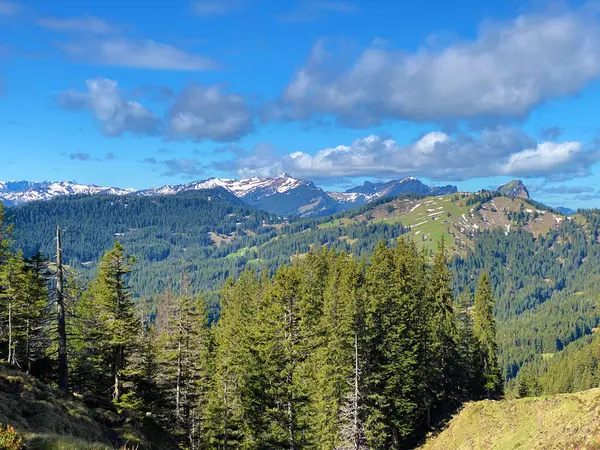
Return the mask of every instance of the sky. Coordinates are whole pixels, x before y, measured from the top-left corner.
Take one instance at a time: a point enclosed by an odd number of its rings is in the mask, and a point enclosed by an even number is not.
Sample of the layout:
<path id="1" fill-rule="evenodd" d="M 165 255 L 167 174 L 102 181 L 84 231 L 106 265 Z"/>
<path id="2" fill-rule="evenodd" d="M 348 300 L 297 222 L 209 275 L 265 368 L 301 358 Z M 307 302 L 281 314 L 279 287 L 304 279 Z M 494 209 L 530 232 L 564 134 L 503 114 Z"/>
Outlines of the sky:
<path id="1" fill-rule="evenodd" d="M 488 189 L 515 178 L 524 180 L 534 198 L 556 206 L 599 207 L 600 199 L 600 3 L 581 1 L 527 1 L 427 0 L 408 2 L 381 0 L 150 0 L 144 2 L 107 0 L 0 0 L 0 180 L 63 181 L 140 189 L 213 177 L 275 176 L 284 172 L 331 190 L 344 190 L 368 180 L 391 180 L 413 175 L 432 185 L 455 184 L 462 190 Z"/>

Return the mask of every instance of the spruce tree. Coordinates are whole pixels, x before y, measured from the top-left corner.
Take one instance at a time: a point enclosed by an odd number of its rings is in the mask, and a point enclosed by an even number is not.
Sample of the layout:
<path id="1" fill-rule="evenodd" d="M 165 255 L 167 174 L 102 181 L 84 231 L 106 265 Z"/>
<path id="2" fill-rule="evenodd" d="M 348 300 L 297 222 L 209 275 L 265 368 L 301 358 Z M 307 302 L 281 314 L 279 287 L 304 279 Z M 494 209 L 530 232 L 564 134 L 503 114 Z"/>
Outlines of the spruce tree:
<path id="1" fill-rule="evenodd" d="M 413 431 L 417 412 L 417 402 L 421 389 L 417 369 L 419 348 L 417 327 L 419 322 L 415 300 L 417 296 L 411 289 L 412 284 L 418 280 L 411 279 L 410 264 L 418 255 L 414 246 L 408 246 L 402 240 L 394 252 L 383 242 L 376 247 L 372 257 L 371 264 L 366 273 L 366 342 L 368 355 L 365 378 L 366 390 L 366 413 L 365 430 L 368 448 L 377 449 L 400 448 L 403 439 Z"/>
<path id="2" fill-rule="evenodd" d="M 454 312 L 454 302 L 451 285 L 451 276 L 447 268 L 447 259 L 444 238 L 441 238 L 427 281 L 427 303 L 424 308 L 423 316 L 427 324 L 425 339 L 425 346 L 427 355 L 424 365 L 427 372 L 424 376 L 427 417 L 427 426 L 431 425 L 431 408 L 449 398 L 456 393 L 456 378 L 458 374 L 456 346 L 456 326 Z"/>
<path id="3" fill-rule="evenodd" d="M 457 390 L 460 400 L 465 400 L 476 398 L 478 391 L 478 387 L 476 383 L 479 378 L 478 372 L 479 368 L 479 350 L 478 343 L 475 337 L 473 328 L 472 305 L 472 298 L 467 292 L 463 292 L 458 297 L 456 303 L 457 331 L 457 337 L 456 341 L 458 358 L 457 365 L 459 371 L 457 379 Z"/>
<path id="4" fill-rule="evenodd" d="M 25 259 L 23 278 L 24 298 L 23 312 L 25 345 L 24 356 L 26 363 L 26 373 L 32 373 L 32 364 L 46 356 L 46 351 L 50 345 L 48 330 L 49 322 L 49 312 L 48 281 L 49 277 L 47 261 L 38 251 L 32 258 Z"/>
<path id="5" fill-rule="evenodd" d="M 212 355 L 212 343 L 204 299 L 191 293 L 187 274 L 183 274 L 179 296 L 170 292 L 159 300 L 156 322 L 156 342 L 159 347 L 157 379 L 157 384 L 170 400 L 166 403 L 165 425 L 180 437 L 182 445 L 191 449 L 206 448 L 207 412 L 208 397 L 211 387 Z"/>
<path id="6" fill-rule="evenodd" d="M 323 314 L 318 325 L 323 339 L 319 347 L 314 350 L 313 369 L 315 375 L 313 401 L 315 405 L 314 427 L 316 447 L 323 449 L 340 448 L 361 449 L 364 445 L 364 431 L 362 410 L 362 383 L 361 372 L 363 364 L 364 328 L 361 288 L 362 277 L 354 260 L 348 255 L 342 254 L 330 260 L 331 268 L 328 275 L 324 295 Z"/>
<path id="7" fill-rule="evenodd" d="M 21 252 L 9 256 L 0 271 L 0 304 L 2 316 L 3 340 L 6 345 L 6 356 L 8 363 L 21 367 L 24 362 L 23 345 L 26 339 L 24 335 L 25 322 L 24 317 L 26 301 L 25 295 L 24 264 Z"/>
<path id="8" fill-rule="evenodd" d="M 129 359 L 136 346 L 136 338 L 139 332 L 140 323 L 134 315 L 134 309 L 130 291 L 126 281 L 134 261 L 132 257 L 125 255 L 122 245 L 117 241 L 111 250 L 107 251 L 100 262 L 97 277 L 91 284 L 86 293 L 87 301 L 87 308 L 86 315 L 89 320 L 92 316 L 97 328 L 91 331 L 89 338 L 98 343 L 96 358 L 98 363 L 104 361 L 105 367 L 100 367 L 100 372 L 104 374 L 111 385 L 111 397 L 114 404 L 120 405 L 124 394 L 123 387 L 123 377 L 129 363 Z M 120 406 L 127 407 L 126 403 Z"/>
<path id="9" fill-rule="evenodd" d="M 214 365 L 213 386 L 209 394 L 207 409 L 209 445 L 213 448 L 231 449 L 235 448 L 252 449 L 265 442 L 271 442 L 268 430 L 271 424 L 271 416 L 276 410 L 276 406 L 271 402 L 273 386 L 270 381 L 262 355 L 269 352 L 270 347 L 280 347 L 280 342 L 273 340 L 268 321 L 263 319 L 264 304 L 262 290 L 269 279 L 258 280 L 255 271 L 245 271 L 236 282 L 227 281 L 221 293 L 221 311 L 220 318 L 214 330 Z"/>
<path id="10" fill-rule="evenodd" d="M 496 340 L 496 327 L 494 315 L 494 301 L 490 277 L 485 271 L 480 276 L 474 301 L 474 334 L 478 343 L 481 365 L 481 389 L 487 398 L 493 398 L 502 394 L 502 381 L 498 363 L 498 350 Z"/>

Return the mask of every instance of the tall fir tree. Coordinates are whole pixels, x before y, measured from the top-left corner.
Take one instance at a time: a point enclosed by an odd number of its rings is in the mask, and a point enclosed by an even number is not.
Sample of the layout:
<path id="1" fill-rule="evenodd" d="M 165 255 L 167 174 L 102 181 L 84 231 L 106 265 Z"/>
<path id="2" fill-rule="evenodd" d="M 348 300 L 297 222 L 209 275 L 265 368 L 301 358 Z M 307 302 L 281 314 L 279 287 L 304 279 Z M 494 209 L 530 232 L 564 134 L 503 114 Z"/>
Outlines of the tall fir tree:
<path id="1" fill-rule="evenodd" d="M 384 243 L 378 244 L 372 256 L 371 264 L 366 273 L 366 341 L 368 356 L 365 379 L 366 385 L 366 402 L 367 418 L 365 422 L 365 430 L 368 448 L 376 449 L 399 448 L 403 439 L 412 432 L 415 419 L 420 381 L 417 376 L 417 357 L 419 352 L 416 326 L 419 322 L 415 301 L 416 293 L 410 290 L 411 283 L 409 270 L 411 259 L 416 256 L 416 249 L 402 242 L 394 251 Z"/>
<path id="2" fill-rule="evenodd" d="M 454 311 L 454 301 L 451 284 L 452 279 L 447 267 L 447 258 L 444 237 L 441 238 L 427 281 L 427 298 L 423 316 L 427 324 L 425 339 L 426 356 L 423 366 L 427 371 L 423 376 L 424 380 L 427 417 L 427 426 L 431 426 L 431 408 L 442 402 L 446 401 L 457 393 L 456 380 L 458 374 L 456 346 L 456 325 Z"/>
<path id="3" fill-rule="evenodd" d="M 474 335 L 478 343 L 481 366 L 481 388 L 485 396 L 489 398 L 493 398 L 502 394 L 502 380 L 498 362 L 498 349 L 496 339 L 496 325 L 494 315 L 494 300 L 490 277 L 485 271 L 480 276 L 474 300 Z"/>
<path id="4" fill-rule="evenodd" d="M 211 353 L 212 347 L 211 331 L 208 325 L 208 318 L 203 297 L 191 295 L 189 280 L 186 273 L 182 278 L 179 295 L 174 295 L 171 291 L 160 299 L 155 328 L 156 342 L 160 349 L 158 353 L 158 370 L 156 376 L 158 386 L 170 400 L 166 402 L 165 425 L 180 437 L 182 448 L 197 449 L 209 447 L 206 439 L 207 429 L 207 411 L 208 397 L 211 387 L 212 357 Z"/>
<path id="5" fill-rule="evenodd" d="M 315 405 L 314 427 L 315 437 L 315 447 L 323 449 L 339 448 L 348 449 L 364 449 L 364 429 L 362 411 L 362 382 L 361 373 L 364 354 L 364 313 L 362 305 L 362 277 L 358 266 L 350 256 L 343 254 L 329 260 L 330 268 L 324 293 L 323 314 L 320 318 L 319 328 L 322 339 L 320 344 L 314 351 L 312 362 L 313 371 L 315 375 L 313 401 Z"/>
<path id="6" fill-rule="evenodd" d="M 113 403 L 121 407 L 128 408 L 127 397 L 123 395 L 132 393 L 123 391 L 124 376 L 128 367 L 130 355 L 135 351 L 140 324 L 134 313 L 134 308 L 129 287 L 127 283 L 127 277 L 130 272 L 134 259 L 126 255 L 121 244 L 117 241 L 111 250 L 107 251 L 99 263 L 98 274 L 86 291 L 82 305 L 84 307 L 83 314 L 88 326 L 92 325 L 95 329 L 87 330 L 87 339 L 95 343 L 91 356 L 98 365 L 96 368 L 98 373 L 110 385 L 111 397 Z"/>
<path id="7" fill-rule="evenodd" d="M 46 352 L 50 345 L 49 329 L 51 325 L 49 321 L 50 317 L 48 283 L 49 277 L 47 261 L 39 252 L 24 261 L 23 285 L 24 291 L 24 308 L 23 312 L 25 347 L 24 356 L 27 373 L 32 373 L 34 363 L 46 357 Z"/>

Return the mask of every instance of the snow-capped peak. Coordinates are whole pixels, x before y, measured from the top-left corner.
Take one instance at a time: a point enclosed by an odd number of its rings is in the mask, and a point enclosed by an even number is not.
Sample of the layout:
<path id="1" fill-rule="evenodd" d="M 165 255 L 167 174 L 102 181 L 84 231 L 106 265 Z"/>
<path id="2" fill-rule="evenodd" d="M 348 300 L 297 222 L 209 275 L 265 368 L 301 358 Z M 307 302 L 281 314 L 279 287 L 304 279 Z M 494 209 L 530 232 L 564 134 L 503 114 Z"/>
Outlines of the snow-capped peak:
<path id="1" fill-rule="evenodd" d="M 12 181 L 6 182 L 0 181 L 0 202 L 11 205 L 16 205 L 32 201 L 41 200 L 48 200 L 55 197 L 61 196 L 82 194 L 89 195 L 101 194 L 106 195 L 123 195 L 135 192 L 133 189 L 124 189 L 91 185 L 80 184 L 70 181 L 54 182 L 48 181 L 40 182 L 18 181 Z"/>

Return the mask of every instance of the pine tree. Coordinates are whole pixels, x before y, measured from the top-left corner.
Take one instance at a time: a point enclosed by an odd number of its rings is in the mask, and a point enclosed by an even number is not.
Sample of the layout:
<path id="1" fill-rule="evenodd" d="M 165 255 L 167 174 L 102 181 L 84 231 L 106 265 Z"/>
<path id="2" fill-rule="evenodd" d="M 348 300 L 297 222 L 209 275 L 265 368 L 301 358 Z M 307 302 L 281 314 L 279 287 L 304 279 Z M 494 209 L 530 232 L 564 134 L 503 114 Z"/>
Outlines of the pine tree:
<path id="1" fill-rule="evenodd" d="M 431 426 L 431 408 L 442 401 L 450 399 L 456 392 L 455 382 L 458 370 L 455 364 L 457 360 L 456 347 L 456 326 L 453 305 L 454 301 L 451 286 L 451 276 L 446 266 L 447 260 L 445 244 L 442 236 L 429 274 L 427 286 L 427 304 L 423 307 L 425 321 L 427 322 L 426 339 L 425 349 L 427 355 L 422 365 L 427 370 L 423 377 L 426 385 L 424 398 L 427 412 L 427 426 Z"/>
<path id="2" fill-rule="evenodd" d="M 472 298 L 467 292 L 463 292 L 458 297 L 456 303 L 457 333 L 456 348 L 458 359 L 457 365 L 459 372 L 457 379 L 457 390 L 460 400 L 465 400 L 477 397 L 478 387 L 475 382 L 478 380 L 479 360 L 479 356 L 478 343 L 475 337 L 473 327 L 473 319 L 471 310 L 472 304 Z"/>
<path id="3" fill-rule="evenodd" d="M 22 317 L 24 322 L 24 333 L 25 343 L 24 358 L 26 362 L 26 372 L 31 374 L 33 363 L 45 357 L 46 351 L 50 345 L 48 330 L 49 309 L 48 282 L 49 277 L 47 260 L 38 252 L 31 258 L 25 260 L 23 277 L 24 301 Z"/>
<path id="4" fill-rule="evenodd" d="M 315 376 L 313 400 L 315 404 L 314 431 L 318 448 L 360 449 L 364 447 L 364 431 L 362 411 L 362 382 L 364 319 L 363 314 L 361 288 L 362 277 L 356 264 L 349 255 L 340 255 L 330 261 L 331 266 L 324 295 L 323 313 L 319 326 L 323 341 L 315 351 L 312 363 Z"/>
<path id="5" fill-rule="evenodd" d="M 187 274 L 183 275 L 181 285 L 180 294 L 176 296 L 171 292 L 161 298 L 159 302 L 156 328 L 157 342 L 160 347 L 157 376 L 159 387 L 173 400 L 167 404 L 167 412 L 164 418 L 168 421 L 167 426 L 181 437 L 183 448 L 197 449 L 206 447 L 207 411 L 208 396 L 211 388 L 212 346 L 211 331 L 208 326 L 208 318 L 203 298 L 191 294 Z"/>
<path id="6" fill-rule="evenodd" d="M 271 347 L 277 348 L 281 345 L 279 341 L 274 341 L 267 318 L 263 311 L 265 307 L 263 296 L 264 284 L 269 282 L 266 277 L 259 281 L 255 272 L 245 271 L 236 282 L 227 281 L 221 293 L 221 314 L 214 331 L 214 366 L 213 386 L 209 394 L 207 409 L 208 419 L 208 437 L 211 448 L 232 449 L 236 448 L 251 449 L 256 448 L 263 442 L 273 442 L 269 435 L 272 415 L 277 413 L 276 406 L 271 402 L 273 386 L 262 355 L 268 354 Z"/>
<path id="7" fill-rule="evenodd" d="M 7 357 L 7 363 L 22 367 L 24 356 L 21 352 L 25 339 L 23 335 L 24 321 L 23 317 L 26 299 L 25 297 L 24 270 L 24 264 L 21 252 L 9 256 L 5 263 L 2 267 L 0 273 L 0 303 L 2 315 L 3 339 L 6 343 Z"/>
<path id="8" fill-rule="evenodd" d="M 494 307 L 494 300 L 490 278 L 488 274 L 485 272 L 480 275 L 474 302 L 474 334 L 478 343 L 481 362 L 482 373 L 481 387 L 486 397 L 491 398 L 498 396 L 502 393 L 502 381 L 498 363 L 498 350 L 496 340 L 496 326 L 493 313 Z"/>
<path id="9" fill-rule="evenodd" d="M 122 245 L 117 241 L 111 250 L 107 251 L 100 261 L 97 278 L 92 282 L 84 296 L 85 300 L 82 305 L 85 309 L 84 315 L 89 325 L 93 324 L 96 328 L 87 332 L 87 339 L 97 344 L 93 350 L 91 355 L 96 363 L 101 364 L 97 368 L 102 376 L 112 385 L 112 402 L 123 407 L 127 407 L 126 401 L 121 405 L 123 397 L 123 376 L 128 366 L 129 359 L 135 348 L 136 338 L 139 332 L 139 321 L 134 315 L 134 309 L 130 291 L 127 282 L 127 276 L 130 272 L 133 258 L 125 255 Z"/>
<path id="10" fill-rule="evenodd" d="M 389 249 L 384 242 L 377 245 L 372 257 L 371 264 L 366 273 L 366 342 L 368 354 L 365 377 L 366 389 L 366 414 L 365 429 L 368 447 L 376 449 L 399 448 L 402 440 L 413 431 L 420 388 L 417 367 L 419 350 L 417 337 L 419 324 L 416 299 L 425 292 L 415 292 L 412 287 L 424 283 L 412 278 L 411 265 L 418 256 L 414 245 L 406 245 L 402 239 L 395 250 Z"/>

